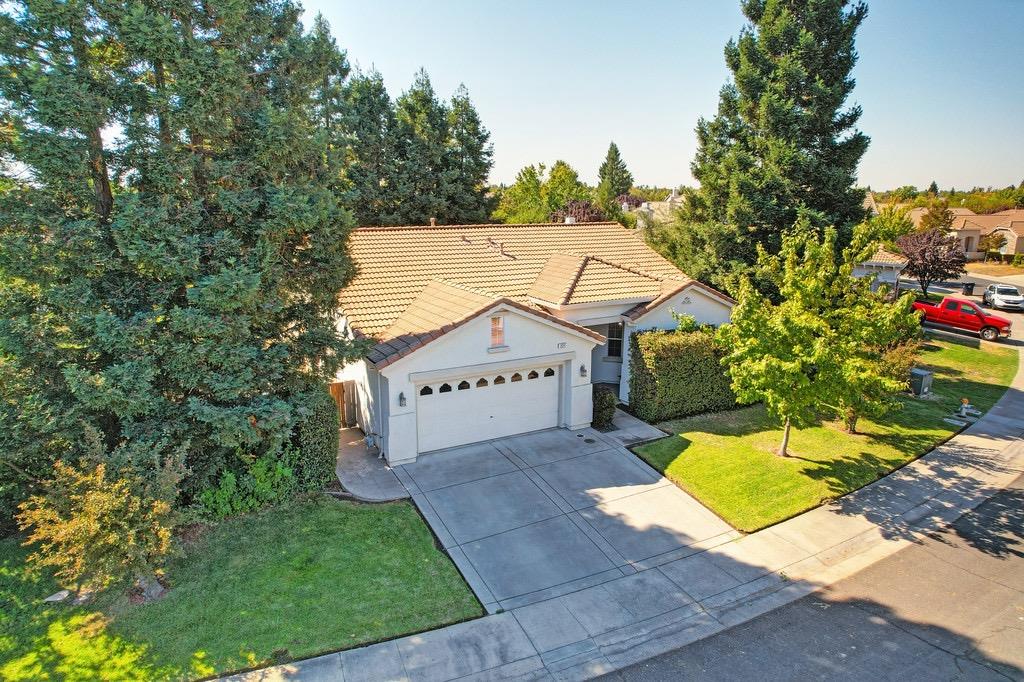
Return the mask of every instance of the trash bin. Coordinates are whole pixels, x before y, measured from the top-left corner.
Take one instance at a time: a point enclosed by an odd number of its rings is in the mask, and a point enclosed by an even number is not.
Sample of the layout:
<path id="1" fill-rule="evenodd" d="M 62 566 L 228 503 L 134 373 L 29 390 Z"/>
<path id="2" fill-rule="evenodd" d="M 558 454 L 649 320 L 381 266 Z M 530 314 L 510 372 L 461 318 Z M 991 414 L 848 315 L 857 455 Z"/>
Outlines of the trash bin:
<path id="1" fill-rule="evenodd" d="M 963 295 L 968 296 L 972 296 L 974 291 L 975 283 L 973 282 L 962 282 L 962 291 Z"/>

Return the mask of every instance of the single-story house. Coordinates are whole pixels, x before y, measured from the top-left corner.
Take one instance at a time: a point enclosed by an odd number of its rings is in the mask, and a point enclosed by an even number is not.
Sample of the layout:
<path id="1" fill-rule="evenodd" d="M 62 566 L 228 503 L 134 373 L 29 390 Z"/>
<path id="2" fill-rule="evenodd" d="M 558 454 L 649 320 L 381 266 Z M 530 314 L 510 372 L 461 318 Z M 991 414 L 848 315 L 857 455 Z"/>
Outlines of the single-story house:
<path id="1" fill-rule="evenodd" d="M 908 259 L 900 254 L 894 253 L 883 248 L 879 248 L 870 258 L 856 265 L 853 271 L 854 277 L 876 276 L 871 288 L 875 289 L 882 284 L 886 284 L 894 289 L 898 288 L 899 277 L 908 264 Z"/>
<path id="2" fill-rule="evenodd" d="M 331 392 L 343 402 L 342 412 L 374 441 L 392 466 L 415 461 L 420 453 L 552 427 L 577 429 L 589 426 L 592 416 L 592 383 L 611 384 L 625 403 L 629 395 L 629 336 L 639 330 L 677 327 L 673 312 L 690 314 L 700 322 L 719 325 L 728 321 L 733 300 L 685 275 L 644 243 L 636 233 L 613 222 L 564 224 L 367 227 L 354 230 L 348 248 L 359 273 L 340 294 L 342 332 L 373 344 L 364 359 L 341 368 Z"/>
<path id="3" fill-rule="evenodd" d="M 970 260 L 981 260 L 985 254 L 979 248 L 981 238 L 993 233 L 1005 236 L 1007 241 L 1000 250 L 1002 254 L 1024 254 L 1024 209 L 1009 209 L 989 214 L 977 214 L 965 207 L 949 207 L 955 216 L 949 232 L 959 239 L 966 257 Z M 921 207 L 916 207 L 907 214 L 917 227 L 928 209 Z"/>

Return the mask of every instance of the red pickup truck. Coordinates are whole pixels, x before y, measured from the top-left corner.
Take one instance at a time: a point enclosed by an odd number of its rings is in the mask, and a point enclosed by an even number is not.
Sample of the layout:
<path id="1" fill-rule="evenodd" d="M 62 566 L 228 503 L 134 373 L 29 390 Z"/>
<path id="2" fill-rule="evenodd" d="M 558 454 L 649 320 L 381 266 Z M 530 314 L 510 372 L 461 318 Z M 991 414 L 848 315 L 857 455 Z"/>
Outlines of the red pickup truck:
<path id="1" fill-rule="evenodd" d="M 1001 337 L 1010 337 L 1011 323 L 1009 319 L 989 313 L 969 300 L 952 297 L 946 297 L 938 304 L 922 301 L 913 302 L 913 307 L 922 313 L 922 322 L 977 333 L 985 340 L 994 341 Z"/>

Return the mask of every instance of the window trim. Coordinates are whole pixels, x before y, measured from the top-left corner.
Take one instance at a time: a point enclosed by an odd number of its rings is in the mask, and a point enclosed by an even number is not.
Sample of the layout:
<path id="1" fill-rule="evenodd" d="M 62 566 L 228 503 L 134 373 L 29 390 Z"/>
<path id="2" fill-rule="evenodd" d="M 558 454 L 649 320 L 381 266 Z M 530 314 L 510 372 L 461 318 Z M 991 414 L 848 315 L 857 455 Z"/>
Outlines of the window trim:
<path id="1" fill-rule="evenodd" d="M 610 361 L 618 362 L 622 361 L 624 335 L 624 325 L 621 321 L 607 324 L 606 345 L 606 351 L 605 358 Z M 612 348 L 612 341 L 617 341 L 617 351 L 613 355 Z M 618 336 L 613 336 L 611 333 L 614 327 L 618 333 Z"/>
<path id="2" fill-rule="evenodd" d="M 505 315 L 490 315 L 490 342 L 488 348 L 488 352 L 497 352 L 507 350 L 508 346 L 506 342 Z"/>

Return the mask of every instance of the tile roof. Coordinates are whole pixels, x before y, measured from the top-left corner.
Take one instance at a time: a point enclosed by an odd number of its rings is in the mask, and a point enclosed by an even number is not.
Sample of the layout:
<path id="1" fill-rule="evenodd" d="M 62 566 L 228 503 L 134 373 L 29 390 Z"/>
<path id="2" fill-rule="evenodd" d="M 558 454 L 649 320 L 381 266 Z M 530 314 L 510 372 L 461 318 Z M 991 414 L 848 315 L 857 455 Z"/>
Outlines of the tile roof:
<path id="1" fill-rule="evenodd" d="M 730 303 L 737 302 L 727 295 L 712 288 L 696 280 L 678 281 L 674 282 L 667 280 L 660 295 L 650 301 L 637 304 L 625 312 L 625 316 L 635 321 L 658 307 L 682 291 L 691 287 L 701 289 L 715 297 Z"/>
<path id="2" fill-rule="evenodd" d="M 431 281 L 385 332 L 380 335 L 381 341 L 374 345 L 367 354 L 367 359 L 379 368 L 390 364 L 473 319 L 500 305 L 513 307 L 544 318 L 554 323 L 603 342 L 604 336 L 591 330 L 560 319 L 538 308 L 456 283 L 437 279 Z"/>
<path id="3" fill-rule="evenodd" d="M 871 257 L 867 259 L 864 263 L 870 265 L 876 264 L 881 265 L 907 265 L 908 259 L 900 254 L 894 253 L 883 248 L 879 248 Z"/>
<path id="4" fill-rule="evenodd" d="M 339 301 L 350 326 L 364 336 L 381 337 L 430 283 L 438 278 L 529 304 L 529 294 L 551 258 L 555 254 L 569 254 L 563 265 L 571 268 L 572 254 L 586 254 L 653 277 L 685 278 L 684 274 L 645 244 L 636 233 L 616 223 L 597 223 L 509 225 L 505 224 L 422 227 L 370 227 L 353 230 L 348 249 L 357 267 L 357 276 L 339 295 Z M 594 277 L 586 283 L 586 296 L 599 297 L 601 268 L 595 268 Z M 548 286 L 557 286 L 557 272 L 551 269 Z M 539 288 L 546 295 L 557 295 L 557 291 Z"/>
<path id="5" fill-rule="evenodd" d="M 657 276 L 595 256 L 557 253 L 547 260 L 527 293 L 528 297 L 543 305 L 548 304 L 557 306 L 583 303 L 650 298 L 660 295 L 666 287 L 678 288 L 679 283 L 689 279 L 680 273 L 671 275 Z"/>

